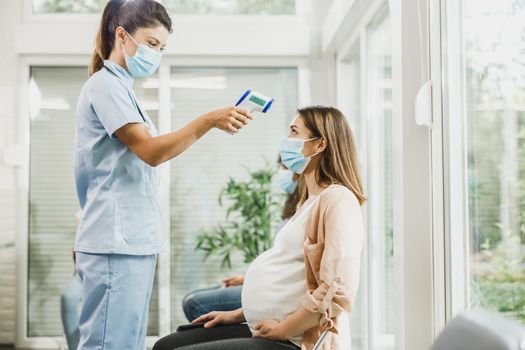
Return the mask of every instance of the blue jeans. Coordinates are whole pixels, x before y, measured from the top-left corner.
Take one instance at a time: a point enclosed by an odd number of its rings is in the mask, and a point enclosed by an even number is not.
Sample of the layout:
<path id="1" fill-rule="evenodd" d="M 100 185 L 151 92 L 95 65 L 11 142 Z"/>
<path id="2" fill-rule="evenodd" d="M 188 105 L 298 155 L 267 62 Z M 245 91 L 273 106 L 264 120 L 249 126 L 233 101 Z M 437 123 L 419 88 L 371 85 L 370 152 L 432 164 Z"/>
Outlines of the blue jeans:
<path id="1" fill-rule="evenodd" d="M 64 331 L 67 341 L 69 350 L 75 350 L 77 349 L 80 337 L 79 328 L 79 317 L 78 308 L 81 302 L 82 286 L 82 281 L 76 273 L 68 283 L 61 296 L 60 302 L 61 310 L 61 318 Z"/>
<path id="2" fill-rule="evenodd" d="M 212 288 L 197 290 L 190 293 L 185 296 L 182 304 L 183 310 L 189 322 L 205 314 L 212 311 L 229 311 L 237 309 L 241 307 L 241 300 L 242 286 L 238 286 L 226 288 L 220 286 Z"/>

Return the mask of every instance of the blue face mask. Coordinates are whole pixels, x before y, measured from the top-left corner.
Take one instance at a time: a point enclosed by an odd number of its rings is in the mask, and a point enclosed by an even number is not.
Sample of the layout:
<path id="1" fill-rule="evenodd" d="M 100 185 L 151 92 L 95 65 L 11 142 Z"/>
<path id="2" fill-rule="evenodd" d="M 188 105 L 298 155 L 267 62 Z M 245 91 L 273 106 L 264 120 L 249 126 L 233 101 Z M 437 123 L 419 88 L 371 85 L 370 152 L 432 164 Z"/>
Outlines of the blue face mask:
<path id="1" fill-rule="evenodd" d="M 281 159 L 282 164 L 287 168 L 297 174 L 302 174 L 306 168 L 310 161 L 312 157 L 318 154 L 317 153 L 309 157 L 305 157 L 302 152 L 303 147 L 305 142 L 311 141 L 320 138 L 318 137 L 314 138 L 308 139 L 307 140 L 296 138 L 285 138 L 282 142 L 280 153 Z"/>
<path id="2" fill-rule="evenodd" d="M 294 192 L 297 187 L 297 183 L 298 182 L 293 179 L 294 175 L 295 174 L 291 171 L 287 169 L 280 169 L 278 173 L 278 180 L 279 184 L 284 192 L 291 194 Z"/>
<path id="3" fill-rule="evenodd" d="M 137 46 L 136 52 L 134 56 L 129 56 L 124 48 L 125 55 L 124 56 L 127 67 L 127 69 L 132 76 L 137 78 L 146 77 L 153 74 L 159 67 L 162 55 L 161 53 L 157 51 L 150 48 L 143 44 L 139 44 L 126 32 L 128 36 Z"/>

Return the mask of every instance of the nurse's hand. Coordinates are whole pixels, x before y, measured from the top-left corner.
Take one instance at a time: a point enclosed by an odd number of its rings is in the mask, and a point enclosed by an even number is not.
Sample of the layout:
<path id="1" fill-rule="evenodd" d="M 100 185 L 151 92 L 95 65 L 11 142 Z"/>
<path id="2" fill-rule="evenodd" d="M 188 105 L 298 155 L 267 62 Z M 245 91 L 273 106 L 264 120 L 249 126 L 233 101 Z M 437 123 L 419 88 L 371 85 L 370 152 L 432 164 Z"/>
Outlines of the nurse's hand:
<path id="1" fill-rule="evenodd" d="M 252 114 L 247 111 L 243 109 L 232 106 L 214 110 L 209 112 L 205 115 L 206 117 L 214 127 L 231 133 L 237 133 L 245 125 L 253 118 Z"/>
<path id="2" fill-rule="evenodd" d="M 199 324 L 204 323 L 204 328 L 211 328 L 217 325 L 222 324 L 239 324 L 245 321 L 244 314 L 241 308 L 236 310 L 223 312 L 221 311 L 214 311 L 207 314 L 203 315 L 196 319 L 191 322 L 193 324 Z"/>

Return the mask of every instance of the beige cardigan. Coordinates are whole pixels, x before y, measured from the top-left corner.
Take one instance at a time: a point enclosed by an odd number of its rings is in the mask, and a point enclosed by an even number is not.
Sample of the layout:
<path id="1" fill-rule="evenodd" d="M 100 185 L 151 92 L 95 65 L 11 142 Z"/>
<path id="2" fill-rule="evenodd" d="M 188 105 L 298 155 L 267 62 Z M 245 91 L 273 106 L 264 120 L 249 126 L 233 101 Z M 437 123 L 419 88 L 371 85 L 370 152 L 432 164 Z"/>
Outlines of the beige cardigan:
<path id="1" fill-rule="evenodd" d="M 306 237 L 304 245 L 306 278 L 308 289 L 303 301 L 303 306 L 309 311 L 321 314 L 320 324 L 304 333 L 302 349 L 310 350 L 325 329 L 329 329 L 330 333 L 323 343 L 323 350 L 339 350 L 338 340 L 337 321 L 339 314 L 343 311 L 350 312 L 354 298 L 358 290 L 361 252 L 364 241 L 364 229 L 361 208 L 355 195 L 346 187 L 339 185 L 331 185 L 320 194 L 320 198 L 310 212 L 306 225 Z"/>

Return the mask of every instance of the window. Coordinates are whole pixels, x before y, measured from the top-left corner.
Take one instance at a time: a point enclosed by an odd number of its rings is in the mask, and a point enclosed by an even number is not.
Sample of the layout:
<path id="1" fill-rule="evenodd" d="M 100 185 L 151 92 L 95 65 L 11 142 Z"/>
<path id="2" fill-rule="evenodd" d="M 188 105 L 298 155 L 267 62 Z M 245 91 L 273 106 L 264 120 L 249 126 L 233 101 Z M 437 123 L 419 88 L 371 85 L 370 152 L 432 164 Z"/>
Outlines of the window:
<path id="1" fill-rule="evenodd" d="M 256 114 L 254 120 L 237 135 L 230 135 L 223 131 L 213 130 L 186 152 L 171 162 L 171 272 L 172 328 L 187 322 L 181 308 L 182 299 L 189 291 L 221 284 L 223 277 L 235 273 L 244 274 L 246 266 L 238 255 L 232 262 L 232 270 L 222 269 L 220 257 L 211 257 L 203 263 L 203 252 L 195 250 L 196 238 L 201 230 L 211 228 L 224 220 L 225 212 L 218 202 L 219 193 L 230 177 L 242 179 L 247 176 L 246 169 L 255 170 L 277 161 L 278 151 L 281 139 L 287 135 L 289 123 L 294 116 L 297 105 L 297 69 L 287 68 L 173 68 L 171 77 L 172 97 L 172 129 L 180 128 L 204 112 L 218 107 L 234 103 L 247 88 L 246 82 L 251 83 L 249 87 L 275 98 L 275 103 L 267 114 Z"/>
<path id="2" fill-rule="evenodd" d="M 286 136 L 289 123 L 294 116 L 297 105 L 297 68 L 174 68 L 171 73 L 172 129 L 177 129 L 207 110 L 234 103 L 246 89 L 245 82 L 250 81 L 250 87 L 274 97 L 276 101 L 267 115 L 260 114 L 238 135 L 233 136 L 221 131 L 214 130 L 188 151 L 171 163 L 171 240 L 172 244 L 171 261 L 172 306 L 171 319 L 173 328 L 186 322 L 181 307 L 182 298 L 189 291 L 218 284 L 224 276 L 235 273 L 244 273 L 246 267 L 241 256 L 234 256 L 232 271 L 220 268 L 220 258 L 212 258 L 203 263 L 203 254 L 194 250 L 196 237 L 200 231 L 223 221 L 225 213 L 218 203 L 218 194 L 230 176 L 241 179 L 247 176 L 245 168 L 257 169 L 276 162 L 281 139 Z M 78 210 L 73 169 L 73 149 L 75 130 L 75 106 L 81 88 L 87 78 L 86 67 L 32 67 L 30 89 L 31 136 L 29 244 L 28 257 L 28 337 L 63 337 L 60 316 L 60 295 L 73 274 L 72 250 L 76 227 L 75 214 Z M 135 91 L 145 109 L 158 126 L 159 118 L 158 77 L 135 80 Z M 148 335 L 158 335 L 159 305 L 157 279 L 155 280 L 150 309 Z"/>
<path id="3" fill-rule="evenodd" d="M 76 13 L 80 14 L 93 13 L 101 13 L 106 3 L 106 0 L 85 0 L 81 1 L 75 0 L 33 0 L 33 9 L 34 13 Z"/>
<path id="4" fill-rule="evenodd" d="M 338 80 L 338 107 L 348 119 L 357 147 L 357 152 L 359 157 L 361 170 L 364 170 L 364 148 L 361 141 L 362 125 L 361 119 L 364 109 L 361 105 L 362 88 L 361 79 L 361 71 L 362 67 L 360 61 L 359 41 L 352 48 L 347 56 L 339 62 Z M 352 350 L 361 350 L 366 348 L 366 309 L 367 275 L 366 253 L 364 250 L 361 260 L 361 271 L 360 286 L 350 316 L 350 321 L 352 344 Z"/>
<path id="5" fill-rule="evenodd" d="M 392 150 L 393 146 L 392 123 L 392 86 L 391 33 L 388 7 L 384 5 L 376 13 L 371 13 L 363 20 L 363 24 L 354 28 L 354 40 L 343 45 L 337 67 L 337 98 L 338 106 L 348 118 L 356 141 L 365 191 L 368 200 L 363 212 L 367 225 L 367 243 L 362 258 L 360 288 L 350 318 L 353 349 L 391 350 L 395 348 L 394 263 L 393 240 L 393 191 Z"/>
<path id="6" fill-rule="evenodd" d="M 338 106 L 349 120 L 358 149 L 361 149 L 361 134 L 362 130 L 361 123 L 361 114 L 363 110 L 361 106 L 361 68 L 359 46 L 359 42 L 353 46 L 350 53 L 340 64 L 340 72 L 341 82 L 339 82 L 339 87 Z"/>
<path id="7" fill-rule="evenodd" d="M 252 0 L 248 1 L 244 0 L 164 0 L 160 1 L 172 14 L 181 15 L 295 15 L 296 0 Z M 36 13 L 101 13 L 106 3 L 106 0 L 32 0 L 33 4 L 33 11 Z"/>
<path id="8" fill-rule="evenodd" d="M 46 336 L 50 337 L 63 335 L 60 317 L 60 296 L 67 283 L 73 276 L 74 268 L 72 252 L 76 227 L 75 215 L 79 208 L 75 186 L 73 163 L 73 149 L 75 133 L 75 110 L 76 102 L 82 86 L 87 79 L 87 69 L 83 67 L 76 68 L 50 67 L 33 67 L 31 71 L 31 80 L 29 89 L 31 126 L 30 169 L 28 279 L 28 337 Z M 151 302 L 149 334 L 158 334 L 158 311 L 156 285 Z M 137 89 L 137 94 L 142 101 L 156 101 L 157 91 Z M 156 122 L 158 105 L 143 103 L 152 118 Z"/>
<path id="9" fill-rule="evenodd" d="M 395 324 L 394 303 L 393 254 L 393 208 L 392 185 L 392 77 L 390 23 L 386 6 L 373 20 L 366 30 L 366 52 L 367 60 L 366 77 L 367 85 L 366 110 L 368 134 L 368 200 L 368 224 L 369 262 L 369 288 L 371 328 L 371 335 L 370 340 L 372 349 L 394 349 L 394 328 Z"/>
<path id="10" fill-rule="evenodd" d="M 244 0 L 216 0 L 212 1 L 208 0 L 164 0 L 163 3 L 173 14 L 184 14 L 207 15 L 211 14 L 216 15 L 272 15 L 295 15 L 295 0 L 252 0 L 248 1 Z"/>
<path id="11" fill-rule="evenodd" d="M 464 131 L 455 142 L 465 150 L 457 173 L 466 175 L 461 178 L 466 195 L 465 202 L 466 219 L 464 227 L 457 228 L 466 242 L 467 259 L 465 263 L 468 280 L 466 287 L 467 307 L 479 306 L 501 312 L 525 323 L 525 210 L 525 62 L 522 55 L 525 50 L 525 22 L 525 2 L 512 0 L 496 1 L 462 0 L 459 5 L 454 1 L 447 1 L 449 14 L 446 27 L 451 36 L 460 34 L 460 43 L 448 38 L 449 89 L 458 89 L 449 92 L 449 115 L 461 116 Z"/>

